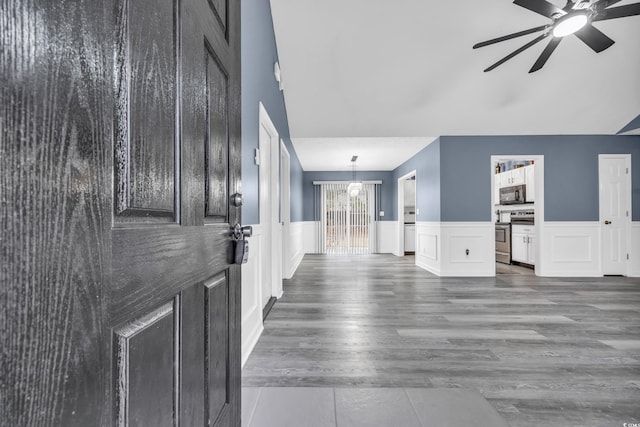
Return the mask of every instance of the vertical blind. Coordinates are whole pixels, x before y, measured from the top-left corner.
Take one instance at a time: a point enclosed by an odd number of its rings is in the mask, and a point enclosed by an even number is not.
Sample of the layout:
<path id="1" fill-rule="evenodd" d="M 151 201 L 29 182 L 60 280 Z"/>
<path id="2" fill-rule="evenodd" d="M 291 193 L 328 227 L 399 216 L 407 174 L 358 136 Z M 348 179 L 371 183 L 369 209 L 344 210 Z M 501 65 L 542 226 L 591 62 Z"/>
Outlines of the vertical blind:
<path id="1" fill-rule="evenodd" d="M 376 216 L 379 197 L 379 185 L 365 183 L 357 196 L 350 196 L 348 189 L 348 182 L 343 183 L 324 183 L 316 186 L 316 220 L 318 224 L 318 252 L 328 254 L 367 254 L 376 252 Z"/>

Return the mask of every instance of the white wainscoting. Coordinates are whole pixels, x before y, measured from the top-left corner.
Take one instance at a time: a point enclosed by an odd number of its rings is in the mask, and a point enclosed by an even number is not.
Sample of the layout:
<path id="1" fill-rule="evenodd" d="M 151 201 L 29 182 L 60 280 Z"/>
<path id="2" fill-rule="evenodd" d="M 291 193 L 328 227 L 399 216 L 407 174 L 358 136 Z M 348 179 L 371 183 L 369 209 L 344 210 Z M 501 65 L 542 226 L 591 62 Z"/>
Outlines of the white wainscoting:
<path id="1" fill-rule="evenodd" d="M 418 221 L 416 224 L 416 256 L 415 254 L 416 265 L 428 271 L 437 275 L 441 275 L 441 230 L 439 222 L 426 222 Z"/>
<path id="2" fill-rule="evenodd" d="M 395 253 L 398 246 L 398 221 L 377 221 L 377 253 Z"/>
<path id="3" fill-rule="evenodd" d="M 595 277 L 602 276 L 600 227 L 599 222 L 544 222 L 542 228 L 542 245 L 540 249 L 541 267 L 540 275 L 547 277 Z"/>
<path id="4" fill-rule="evenodd" d="M 377 253 L 395 253 L 398 245 L 397 239 L 398 225 L 398 221 L 376 221 L 377 233 L 377 244 L 378 248 Z M 321 223 L 314 221 L 306 221 L 300 223 L 302 228 L 302 237 L 303 241 L 302 246 L 303 254 L 318 254 L 318 234 Z"/>
<path id="5" fill-rule="evenodd" d="M 318 221 L 305 221 L 301 222 L 302 226 L 303 240 L 303 250 L 304 254 L 318 254 L 318 230 L 320 226 Z"/>
<path id="6" fill-rule="evenodd" d="M 495 224 L 491 222 L 441 222 L 441 229 L 442 251 L 441 276 L 467 276 L 482 277 L 495 275 Z"/>
<path id="7" fill-rule="evenodd" d="M 495 225 L 491 222 L 417 222 L 416 265 L 437 275 L 453 277 L 465 276 L 482 277 L 495 275 Z"/>
<path id="8" fill-rule="evenodd" d="M 640 222 L 636 221 L 631 223 L 630 242 L 630 259 L 628 269 L 628 275 L 631 277 L 640 277 Z"/>
<path id="9" fill-rule="evenodd" d="M 284 278 L 288 279 L 292 278 L 304 256 L 305 252 L 303 245 L 305 235 L 304 222 L 291 222 L 289 228 L 289 235 L 285 247 L 287 253 L 284 255 L 286 260 L 285 269 L 283 273 Z"/>
<path id="10" fill-rule="evenodd" d="M 261 261 L 260 252 L 262 235 L 260 225 L 253 225 L 253 235 L 249 239 L 250 248 L 248 262 L 241 266 L 241 319 L 242 342 L 241 346 L 242 356 L 242 367 L 245 364 L 263 331 L 263 323 L 261 301 Z"/>

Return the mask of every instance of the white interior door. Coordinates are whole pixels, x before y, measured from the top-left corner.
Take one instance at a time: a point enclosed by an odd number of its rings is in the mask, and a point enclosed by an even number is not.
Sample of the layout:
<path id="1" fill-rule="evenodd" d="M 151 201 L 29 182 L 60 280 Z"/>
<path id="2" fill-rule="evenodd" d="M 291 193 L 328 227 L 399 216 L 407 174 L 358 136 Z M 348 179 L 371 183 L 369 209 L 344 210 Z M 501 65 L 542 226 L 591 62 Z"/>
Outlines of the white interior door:
<path id="1" fill-rule="evenodd" d="M 604 275 L 625 275 L 627 268 L 627 228 L 629 220 L 629 203 L 630 199 L 629 188 L 629 177 L 630 157 L 626 155 L 615 156 L 611 155 L 599 155 L 599 215 L 602 233 L 602 269 Z"/>

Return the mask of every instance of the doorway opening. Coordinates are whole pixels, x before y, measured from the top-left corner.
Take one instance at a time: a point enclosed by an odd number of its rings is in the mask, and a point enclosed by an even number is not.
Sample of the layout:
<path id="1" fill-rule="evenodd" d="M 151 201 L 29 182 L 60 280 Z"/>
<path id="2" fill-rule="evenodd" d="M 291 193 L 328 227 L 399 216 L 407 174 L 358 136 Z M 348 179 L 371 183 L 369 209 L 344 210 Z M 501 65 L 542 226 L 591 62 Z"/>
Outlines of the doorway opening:
<path id="1" fill-rule="evenodd" d="M 375 184 L 364 183 L 361 190 L 356 194 L 348 190 L 349 183 L 344 182 L 340 183 L 327 183 L 321 185 L 322 226 L 323 232 L 322 253 L 330 255 L 359 254 L 370 254 L 375 252 L 376 235 L 375 230 L 375 211 L 376 207 Z"/>
<path id="2" fill-rule="evenodd" d="M 495 225 L 494 256 L 495 274 L 521 274 L 526 273 L 519 267 L 524 267 L 534 271 L 536 275 L 541 275 L 544 260 L 541 256 L 543 222 L 544 218 L 544 155 L 509 155 L 495 156 L 491 157 L 491 200 L 492 212 L 491 217 Z"/>
<path id="3" fill-rule="evenodd" d="M 259 103 L 259 188 L 260 210 L 260 227 L 263 235 L 259 255 L 260 299 L 265 315 L 266 315 L 276 299 L 282 296 L 282 232 L 279 220 L 279 212 L 280 208 L 278 186 L 280 178 L 279 171 L 279 149 L 280 141 L 278 132 L 262 103 Z"/>
<path id="4" fill-rule="evenodd" d="M 415 254 L 416 246 L 416 221 L 419 214 L 416 192 L 417 184 L 417 176 L 415 170 L 403 176 L 398 179 L 398 243 L 395 255 L 400 256 L 404 256 L 408 254 Z"/>

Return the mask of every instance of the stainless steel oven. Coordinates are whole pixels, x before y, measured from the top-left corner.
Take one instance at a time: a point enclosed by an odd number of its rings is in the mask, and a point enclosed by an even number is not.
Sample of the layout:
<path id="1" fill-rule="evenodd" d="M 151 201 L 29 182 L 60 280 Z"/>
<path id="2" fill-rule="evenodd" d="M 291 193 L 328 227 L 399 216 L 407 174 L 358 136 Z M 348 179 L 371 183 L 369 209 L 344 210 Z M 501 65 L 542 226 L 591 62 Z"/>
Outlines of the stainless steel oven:
<path id="1" fill-rule="evenodd" d="M 495 226 L 495 239 L 496 261 L 507 264 L 511 264 L 511 223 L 502 223 L 498 222 Z"/>

